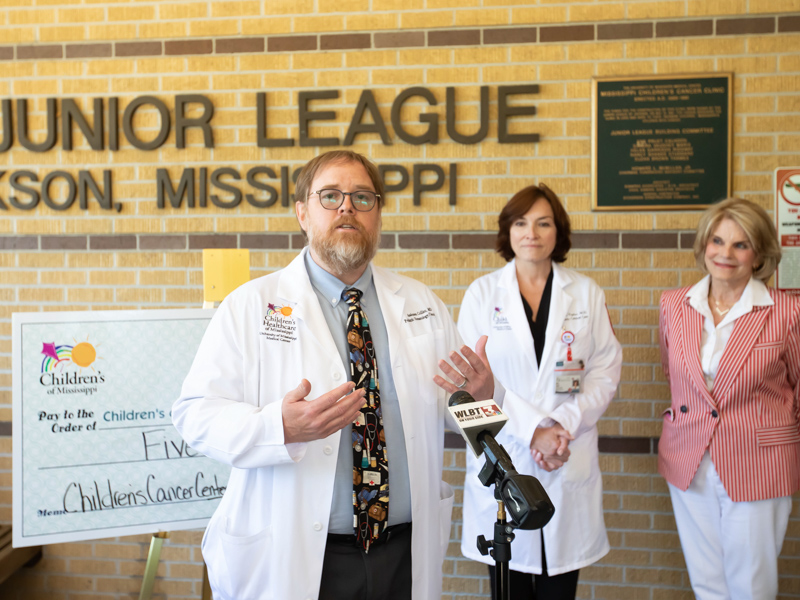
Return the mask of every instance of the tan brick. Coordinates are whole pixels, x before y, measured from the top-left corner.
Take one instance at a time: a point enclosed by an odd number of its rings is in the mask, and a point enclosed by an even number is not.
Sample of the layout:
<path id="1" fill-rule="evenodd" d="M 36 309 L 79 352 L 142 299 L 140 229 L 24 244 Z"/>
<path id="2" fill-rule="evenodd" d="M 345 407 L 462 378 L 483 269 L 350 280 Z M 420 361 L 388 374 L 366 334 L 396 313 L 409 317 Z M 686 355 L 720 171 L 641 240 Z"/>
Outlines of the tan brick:
<path id="1" fill-rule="evenodd" d="M 90 285 L 135 285 L 136 281 L 135 273 L 131 271 L 94 271 L 90 273 Z"/>
<path id="2" fill-rule="evenodd" d="M 43 26 L 39 28 L 39 41 L 51 43 L 81 41 L 87 39 L 84 26 L 69 26 L 47 27 Z"/>
<path id="3" fill-rule="evenodd" d="M 567 8 L 563 6 L 554 6 L 552 7 L 536 7 L 516 8 L 512 9 L 512 17 L 511 22 L 518 25 L 529 24 L 562 23 L 567 21 Z M 509 2 L 501 0 L 491 0 L 492 3 L 502 2 L 502 4 L 508 4 Z"/>
<path id="4" fill-rule="evenodd" d="M 673 0 L 671 1 L 645 2 L 627 3 L 627 18 L 631 20 L 686 16 L 686 8 L 685 3 L 681 0 Z"/>
<path id="5" fill-rule="evenodd" d="M 59 8 L 57 15 L 57 22 L 62 23 L 69 23 L 80 24 L 94 22 L 99 22 L 105 19 L 104 9 L 100 8 Z"/>
<path id="6" fill-rule="evenodd" d="M 128 40 L 137 38 L 137 26 L 134 24 L 91 24 L 88 26 L 89 34 L 89 39 L 94 41 L 109 40 Z"/>
<path id="7" fill-rule="evenodd" d="M 688 0 L 688 16 L 707 16 L 726 15 L 745 14 L 747 11 L 747 4 L 746 0 Z"/>
<path id="8" fill-rule="evenodd" d="M 569 6 L 569 21 L 574 22 L 591 22 L 607 20 L 621 20 L 625 18 L 625 3 L 612 3 L 605 2 L 599 5 L 573 4 Z"/>
<path id="9" fill-rule="evenodd" d="M 402 252 L 380 251 L 375 258 L 375 263 L 379 266 L 392 269 L 405 268 L 425 268 L 426 253 L 422 252 Z M 432 266 L 429 261 L 428 268 L 445 268 L 440 266 Z"/>
<path id="10" fill-rule="evenodd" d="M 67 297 L 69 302 L 108 303 L 113 302 L 114 298 L 113 290 L 104 288 L 73 288 L 67 290 Z"/>
<path id="11" fill-rule="evenodd" d="M 138 36 L 145 39 L 168 39 L 181 38 L 185 36 L 187 32 L 187 23 L 183 22 L 177 22 L 174 21 L 170 22 L 139 23 Z"/>
<path id="12" fill-rule="evenodd" d="M 428 29 L 454 26 L 455 16 L 455 11 L 449 10 L 430 11 L 429 10 L 416 12 L 414 11 L 401 13 L 401 29 L 419 29 L 421 28 Z"/>

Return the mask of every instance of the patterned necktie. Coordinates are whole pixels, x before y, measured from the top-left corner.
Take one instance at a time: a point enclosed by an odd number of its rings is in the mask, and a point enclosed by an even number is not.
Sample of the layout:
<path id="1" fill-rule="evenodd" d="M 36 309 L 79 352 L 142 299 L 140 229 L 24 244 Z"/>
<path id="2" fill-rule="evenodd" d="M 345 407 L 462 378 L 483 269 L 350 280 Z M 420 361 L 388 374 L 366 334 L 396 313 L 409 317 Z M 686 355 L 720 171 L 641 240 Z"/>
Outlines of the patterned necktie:
<path id="1" fill-rule="evenodd" d="M 371 545 L 382 541 L 384 531 L 388 525 L 388 510 L 389 494 L 387 457 L 380 401 L 377 359 L 366 316 L 359 303 L 362 293 L 359 289 L 352 288 L 343 291 L 342 298 L 349 307 L 347 322 L 347 338 L 349 350 L 351 378 L 357 389 L 366 389 L 365 403 L 352 426 L 352 436 L 354 467 L 353 472 L 353 495 L 355 536 L 360 544 L 367 553 Z"/>

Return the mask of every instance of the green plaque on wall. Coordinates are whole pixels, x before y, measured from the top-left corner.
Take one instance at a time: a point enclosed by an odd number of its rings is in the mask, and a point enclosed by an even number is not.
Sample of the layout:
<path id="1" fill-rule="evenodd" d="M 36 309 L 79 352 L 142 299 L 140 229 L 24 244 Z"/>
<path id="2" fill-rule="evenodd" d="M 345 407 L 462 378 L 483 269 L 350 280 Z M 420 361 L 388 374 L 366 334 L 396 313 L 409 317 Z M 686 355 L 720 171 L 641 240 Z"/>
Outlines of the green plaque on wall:
<path id="1" fill-rule="evenodd" d="M 731 195 L 732 172 L 732 73 L 723 73 L 594 79 L 592 92 L 593 138 L 592 152 L 593 208 L 598 210 L 677 209 L 702 209 Z"/>

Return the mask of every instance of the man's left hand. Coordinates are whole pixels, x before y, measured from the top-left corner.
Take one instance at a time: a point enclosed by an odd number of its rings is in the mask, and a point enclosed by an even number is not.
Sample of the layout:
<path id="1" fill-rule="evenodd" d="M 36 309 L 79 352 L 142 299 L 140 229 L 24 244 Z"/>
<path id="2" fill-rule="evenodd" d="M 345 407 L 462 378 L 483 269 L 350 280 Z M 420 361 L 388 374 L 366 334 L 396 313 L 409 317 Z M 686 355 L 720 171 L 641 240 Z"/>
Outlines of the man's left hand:
<path id="1" fill-rule="evenodd" d="M 464 344 L 461 348 L 460 353 L 451 351 L 450 358 L 454 365 L 444 360 L 440 360 L 438 365 L 447 378 L 437 375 L 433 378 L 435 383 L 450 394 L 463 390 L 468 392 L 477 401 L 491 399 L 494 394 L 494 379 L 485 350 L 488 336 L 483 335 L 477 342 L 474 351 Z"/>

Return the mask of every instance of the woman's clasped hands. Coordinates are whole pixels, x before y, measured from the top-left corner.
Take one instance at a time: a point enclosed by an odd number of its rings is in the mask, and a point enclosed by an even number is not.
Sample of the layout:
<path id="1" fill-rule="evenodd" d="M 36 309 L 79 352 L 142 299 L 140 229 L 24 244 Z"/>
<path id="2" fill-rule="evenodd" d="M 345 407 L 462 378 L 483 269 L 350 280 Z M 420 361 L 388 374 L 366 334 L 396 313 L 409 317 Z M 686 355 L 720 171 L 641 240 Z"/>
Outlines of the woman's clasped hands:
<path id="1" fill-rule="evenodd" d="M 553 426 L 538 426 L 534 432 L 530 445 L 531 455 L 538 466 L 548 472 L 554 471 L 562 467 L 568 460 L 570 455 L 569 444 L 574 439 L 573 435 L 556 422 Z"/>

